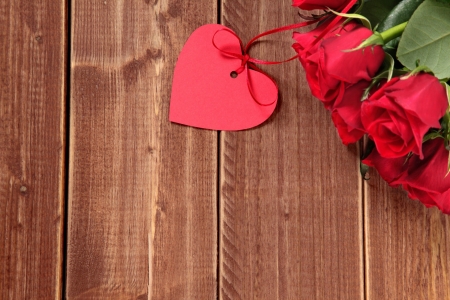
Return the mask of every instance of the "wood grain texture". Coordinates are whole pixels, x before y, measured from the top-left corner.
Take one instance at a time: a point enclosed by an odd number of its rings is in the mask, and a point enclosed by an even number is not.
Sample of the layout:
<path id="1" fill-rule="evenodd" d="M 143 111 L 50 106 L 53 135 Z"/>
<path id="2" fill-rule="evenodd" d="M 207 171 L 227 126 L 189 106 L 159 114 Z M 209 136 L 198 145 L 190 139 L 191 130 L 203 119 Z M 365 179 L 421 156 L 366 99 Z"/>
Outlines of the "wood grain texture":
<path id="1" fill-rule="evenodd" d="M 70 152 L 69 219 L 67 293 L 67 299 L 214 299 L 217 289 L 216 271 L 217 259 L 217 132 L 200 130 L 169 123 L 168 112 L 172 75 L 177 57 L 185 41 L 193 30 L 204 23 L 216 21 L 216 1 L 206 0 L 191 2 L 160 0 L 102 1 L 74 0 L 72 10 L 71 113 Z"/>
<path id="2" fill-rule="evenodd" d="M 437 209 L 426 209 L 421 203 L 407 199 L 406 192 L 389 187 L 375 172 L 371 171 L 370 179 L 366 184 L 365 226 L 366 230 L 366 265 L 367 299 L 450 299 L 450 243 L 450 217 L 444 215 Z"/>
<path id="3" fill-rule="evenodd" d="M 64 188 L 66 57 L 67 19 L 65 1 L 54 1 L 50 0 L 34 1 L 0 1 L 0 200 L 0 299 L 59 299 L 61 295 L 63 260 Z"/>
<path id="4" fill-rule="evenodd" d="M 360 299 L 364 298 L 362 232 L 362 206 L 361 185 L 358 167 L 357 148 L 342 146 L 329 115 L 320 102 L 312 97 L 298 61 L 265 68 L 278 83 L 280 91 L 280 101 L 274 114 L 269 120 L 257 128 L 241 132 L 225 132 L 221 134 L 221 180 L 220 291 L 221 299 Z M 291 7 L 291 2 L 266 0 L 250 2 L 242 0 L 223 0 L 223 23 L 236 31 L 245 42 L 263 31 L 300 21 L 296 10 Z M 282 60 L 293 55 L 291 32 L 267 37 L 268 42 L 261 42 L 250 52 L 253 57 L 269 60 Z"/>

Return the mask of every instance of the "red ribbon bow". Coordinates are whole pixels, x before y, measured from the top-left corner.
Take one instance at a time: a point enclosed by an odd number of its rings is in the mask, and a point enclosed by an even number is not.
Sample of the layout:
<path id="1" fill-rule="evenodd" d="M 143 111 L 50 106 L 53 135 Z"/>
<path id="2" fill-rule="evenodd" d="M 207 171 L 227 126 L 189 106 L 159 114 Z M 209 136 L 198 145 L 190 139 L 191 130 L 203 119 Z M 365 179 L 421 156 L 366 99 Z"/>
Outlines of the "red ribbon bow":
<path id="1" fill-rule="evenodd" d="M 301 53 L 282 61 L 268 61 L 252 58 L 249 54 L 249 50 L 258 39 L 265 36 L 276 33 L 295 29 L 307 26 L 316 23 L 322 19 L 318 19 L 290 25 L 274 29 L 261 33 L 250 40 L 245 47 L 244 47 L 241 39 L 232 30 L 225 28 L 218 30 L 214 35 L 212 39 L 212 43 L 215 48 L 225 55 L 242 60 L 241 61 L 241 66 L 237 69 L 229 74 L 232 75 L 235 71 L 235 75 L 240 74 L 246 70 L 247 74 L 247 84 L 251 95 L 255 102 L 263 106 L 270 106 L 278 100 L 276 99 L 267 104 L 261 102 L 257 100 L 254 94 L 250 78 L 249 69 L 259 72 L 267 76 L 277 86 L 276 82 L 265 72 L 256 66 L 256 64 L 270 65 L 279 64 L 291 61 L 299 57 L 303 53 L 307 51 L 325 36 L 339 21 L 342 17 L 337 15 L 331 22 L 330 21 L 320 35 L 307 47 Z M 238 39 L 241 49 L 241 53 L 236 53 L 220 49 L 215 42 L 216 35 L 222 31 L 228 32 Z M 358 0 L 350 0 L 347 5 L 343 8 L 342 13 L 347 13 Z"/>

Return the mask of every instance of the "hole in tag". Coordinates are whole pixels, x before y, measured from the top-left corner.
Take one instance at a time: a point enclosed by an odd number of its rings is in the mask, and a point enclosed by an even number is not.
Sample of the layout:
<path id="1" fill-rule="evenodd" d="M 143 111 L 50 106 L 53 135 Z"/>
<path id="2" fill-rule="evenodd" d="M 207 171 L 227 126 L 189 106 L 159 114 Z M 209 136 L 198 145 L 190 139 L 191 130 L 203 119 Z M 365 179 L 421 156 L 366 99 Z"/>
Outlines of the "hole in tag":
<path id="1" fill-rule="evenodd" d="M 238 77 L 238 73 L 236 71 L 232 71 L 230 74 L 230 77 L 233 78 L 237 78 Z"/>

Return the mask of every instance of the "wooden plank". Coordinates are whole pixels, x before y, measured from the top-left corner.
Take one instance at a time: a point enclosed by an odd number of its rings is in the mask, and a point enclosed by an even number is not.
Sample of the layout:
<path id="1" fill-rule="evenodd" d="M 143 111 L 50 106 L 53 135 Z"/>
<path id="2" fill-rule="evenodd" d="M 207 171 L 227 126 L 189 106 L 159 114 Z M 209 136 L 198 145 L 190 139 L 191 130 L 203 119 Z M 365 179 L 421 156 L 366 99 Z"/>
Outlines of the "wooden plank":
<path id="1" fill-rule="evenodd" d="M 363 299 L 362 212 L 361 180 L 358 170 L 357 148 L 347 148 L 341 144 L 328 113 L 317 100 L 312 98 L 299 63 L 297 62 L 264 68 L 277 80 L 280 91 L 280 102 L 273 116 L 258 128 L 241 132 L 225 132 L 221 134 L 221 184 L 220 285 L 221 299 Z M 243 0 L 223 0 L 223 23 L 237 32 L 244 41 L 266 30 L 298 22 L 297 11 L 285 2 L 264 0 L 250 3 Z M 259 43 L 251 53 L 253 57 L 269 60 L 282 60 L 293 55 L 291 32 L 268 37 L 269 42 Z"/>
<path id="2" fill-rule="evenodd" d="M 426 209 L 421 203 L 408 199 L 405 192 L 400 189 L 390 188 L 373 170 L 366 185 L 365 213 L 366 247 L 366 266 L 367 299 L 450 299 L 450 252 L 446 249 L 450 249 L 450 217 L 442 214 L 436 209 Z"/>
<path id="3" fill-rule="evenodd" d="M 36 1 L 0 1 L 0 180 L 0 299 L 55 299 L 61 297 L 62 285 L 64 207 L 65 112 L 67 15 L 65 2 L 48 0 Z"/>
<path id="4" fill-rule="evenodd" d="M 216 2 L 211 0 L 184 2 L 164 0 L 99 1 L 75 0 L 72 4 L 71 116 L 70 133 L 70 152 L 67 299 L 212 299 L 216 295 L 217 227 L 217 132 L 200 130 L 169 123 L 168 113 L 172 74 L 177 57 L 186 39 L 193 30 L 204 23 L 217 21 Z"/>

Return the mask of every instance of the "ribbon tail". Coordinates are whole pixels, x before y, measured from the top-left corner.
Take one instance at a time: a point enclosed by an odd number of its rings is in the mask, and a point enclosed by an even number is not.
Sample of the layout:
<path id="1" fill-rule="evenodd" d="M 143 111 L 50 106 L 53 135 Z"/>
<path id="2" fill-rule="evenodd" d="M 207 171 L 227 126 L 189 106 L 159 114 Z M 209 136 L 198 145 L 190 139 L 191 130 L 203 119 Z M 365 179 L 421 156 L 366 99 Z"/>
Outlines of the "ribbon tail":
<path id="1" fill-rule="evenodd" d="M 259 101 L 255 95 L 252 85 L 251 80 L 250 73 L 250 69 L 263 74 L 272 81 L 277 89 L 279 91 L 278 86 L 274 79 L 271 77 L 265 72 L 252 63 L 248 63 L 247 66 L 246 71 L 247 79 L 247 83 L 249 91 L 254 101 L 258 104 L 262 106 L 270 106 L 274 104 L 278 100 L 278 96 L 272 101 L 269 103 L 263 103 Z"/>

